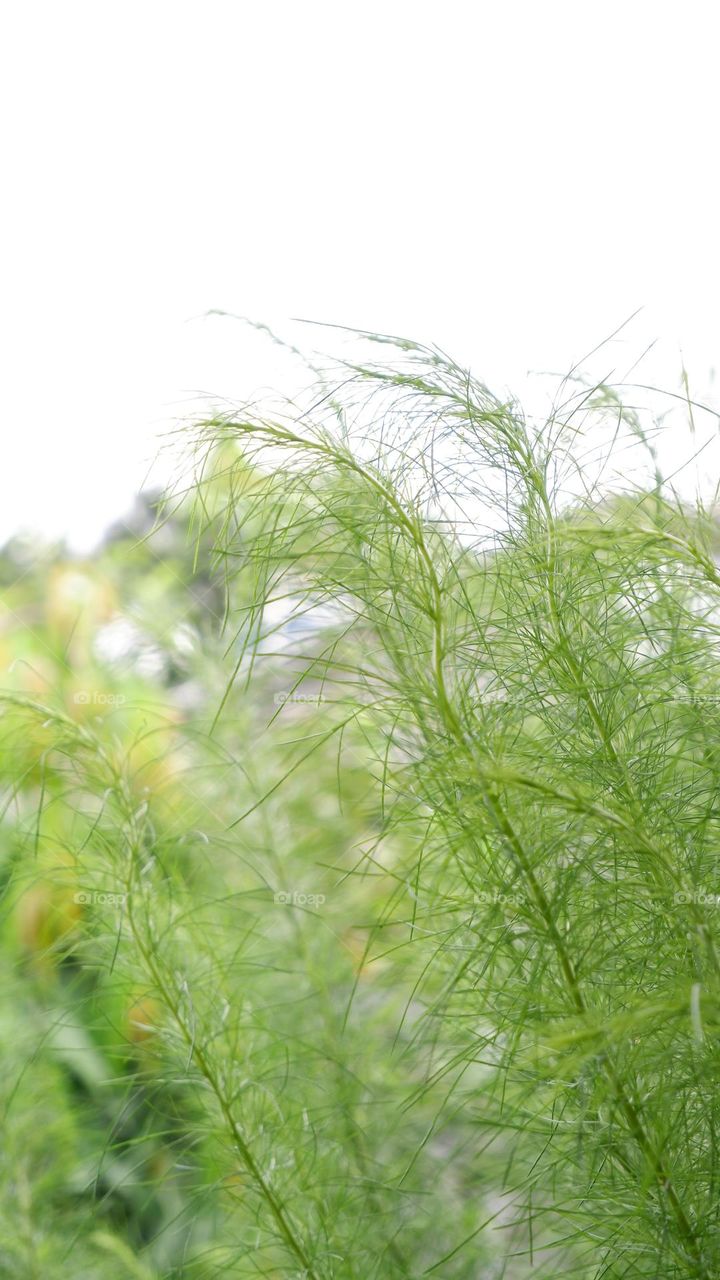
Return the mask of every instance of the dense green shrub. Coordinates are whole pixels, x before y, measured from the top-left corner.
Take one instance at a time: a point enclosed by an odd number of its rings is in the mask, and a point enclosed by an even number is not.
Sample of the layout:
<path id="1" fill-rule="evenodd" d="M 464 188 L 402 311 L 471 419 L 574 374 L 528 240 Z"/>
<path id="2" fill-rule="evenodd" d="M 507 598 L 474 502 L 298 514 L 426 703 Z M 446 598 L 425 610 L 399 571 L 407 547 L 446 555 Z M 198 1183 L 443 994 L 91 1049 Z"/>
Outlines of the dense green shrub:
<path id="1" fill-rule="evenodd" d="M 392 362 L 349 367 L 304 410 L 218 415 L 193 433 L 197 462 L 188 494 L 165 499 L 154 542 L 112 541 L 94 571 L 102 583 L 71 622 L 60 607 L 43 618 L 47 691 L 23 673 L 5 697 L 0 767 L 7 798 L 3 845 L 8 973 L 1 1020 L 12 1045 L 5 1087 L 7 1217 L 2 1227 L 1 1275 L 378 1277 L 713 1277 L 720 1272 L 715 1162 L 718 1059 L 718 604 L 717 533 L 712 513 L 685 507 L 655 471 L 645 488 L 620 493 L 587 461 L 589 444 L 648 445 L 640 422 L 608 388 L 564 387 L 564 402 L 537 427 L 438 352 L 401 343 Z M 133 619 L 132 671 L 119 674 L 96 637 L 120 618 Z M 39 1145 L 26 1118 L 51 1100 L 50 1140 Z"/>

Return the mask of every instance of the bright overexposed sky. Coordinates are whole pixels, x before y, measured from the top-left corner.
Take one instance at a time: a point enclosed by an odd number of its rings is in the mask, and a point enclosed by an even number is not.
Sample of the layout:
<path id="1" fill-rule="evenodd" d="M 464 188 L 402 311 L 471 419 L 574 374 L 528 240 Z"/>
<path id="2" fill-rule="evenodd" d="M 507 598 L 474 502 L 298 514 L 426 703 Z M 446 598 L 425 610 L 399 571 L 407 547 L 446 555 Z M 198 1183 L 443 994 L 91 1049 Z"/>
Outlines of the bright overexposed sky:
<path id="1" fill-rule="evenodd" d="M 697 394 L 710 395 L 720 339 L 718 17 L 711 3 L 478 1 L 356 3 L 129 0 L 122 4 L 23 0 L 0 13 L 0 90 L 3 120 L 0 285 L 2 460 L 0 475 L 0 538 L 29 525 L 87 548 L 109 520 L 125 511 L 156 450 L 156 435 L 202 407 L 203 398 L 240 397 L 283 379 L 279 353 L 235 321 L 203 315 L 214 307 L 269 323 L 302 344 L 323 346 L 321 332 L 288 324 L 293 316 L 403 334 L 440 344 L 492 385 L 521 387 L 528 370 L 564 371 L 640 306 L 644 309 L 609 352 L 608 365 L 622 371 L 655 339 L 641 378 L 677 390 L 682 353 Z"/>

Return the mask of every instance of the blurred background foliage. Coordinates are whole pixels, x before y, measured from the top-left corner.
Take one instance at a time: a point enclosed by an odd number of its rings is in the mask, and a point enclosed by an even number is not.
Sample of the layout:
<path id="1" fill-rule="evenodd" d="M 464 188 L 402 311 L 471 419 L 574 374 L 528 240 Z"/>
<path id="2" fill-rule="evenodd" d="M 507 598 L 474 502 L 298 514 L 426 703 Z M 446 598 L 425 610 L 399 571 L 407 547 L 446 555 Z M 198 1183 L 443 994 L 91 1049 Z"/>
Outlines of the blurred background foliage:
<path id="1" fill-rule="evenodd" d="M 217 480 L 203 491 L 203 519 L 183 500 L 170 509 L 141 500 L 89 560 L 19 538 L 0 552 L 0 662 L 5 693 L 0 740 L 2 923 L 1 1037 L 0 1275 L 12 1278 L 159 1277 L 303 1274 L 259 1220 L 256 1190 L 239 1164 L 211 1090 L 167 1013 L 152 973 L 125 944 L 129 882 L 124 878 L 121 821 L 105 812 L 114 769 L 122 775 L 125 799 L 153 823 L 147 936 L 186 999 L 191 1036 L 216 1047 L 229 1096 L 240 1099 L 262 1160 L 282 1186 L 288 1213 L 318 1232 L 330 1214 L 335 1236 L 355 1258 L 351 1272 L 338 1255 L 331 1274 L 414 1275 L 395 1238 L 402 1230 L 420 1259 L 440 1256 L 476 1227 L 478 1196 L 492 1184 L 464 1154 L 468 1136 L 450 1119 L 437 1123 L 434 1096 L 448 1087 L 418 1046 L 414 987 L 422 975 L 407 948 L 408 887 L 398 871 L 419 830 L 411 804 L 402 824 L 387 828 L 382 776 L 368 764 L 389 750 L 381 726 L 363 724 L 349 683 L 342 698 L 308 675 L 308 656 L 338 641 L 338 617 L 276 604 L 260 653 L 227 624 L 227 573 L 213 553 L 219 520 L 253 525 L 253 496 L 227 498 L 231 479 L 220 459 Z M 232 616 L 252 611 L 256 584 L 232 579 Z M 415 1087 L 421 1095 L 410 1113 L 404 1101 Z"/>

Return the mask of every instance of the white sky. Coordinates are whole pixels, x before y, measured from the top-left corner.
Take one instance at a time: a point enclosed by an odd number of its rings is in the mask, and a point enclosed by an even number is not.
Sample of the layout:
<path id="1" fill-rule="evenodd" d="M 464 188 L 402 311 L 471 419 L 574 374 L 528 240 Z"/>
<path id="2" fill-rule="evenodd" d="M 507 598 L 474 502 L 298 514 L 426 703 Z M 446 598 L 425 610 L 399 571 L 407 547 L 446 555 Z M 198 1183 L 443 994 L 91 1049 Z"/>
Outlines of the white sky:
<path id="1" fill-rule="evenodd" d="M 527 369 L 563 371 L 640 306 L 645 310 L 624 335 L 618 371 L 659 338 L 641 378 L 677 389 L 681 346 L 696 391 L 707 395 L 720 337 L 718 24 L 715 5 L 631 2 L 376 3 L 254 2 L 36 3 L 4 5 L 0 18 L 3 173 L 0 300 L 2 448 L 0 538 L 28 525 L 87 546 L 128 503 L 155 451 L 154 434 L 193 410 L 196 392 L 239 397 L 284 377 L 277 353 L 230 320 L 199 318 L 212 307 L 247 315 L 289 332 L 289 316 L 400 333 L 441 344 L 493 385 L 521 387 Z M 294 340 L 321 346 L 321 333 L 293 331 Z"/>

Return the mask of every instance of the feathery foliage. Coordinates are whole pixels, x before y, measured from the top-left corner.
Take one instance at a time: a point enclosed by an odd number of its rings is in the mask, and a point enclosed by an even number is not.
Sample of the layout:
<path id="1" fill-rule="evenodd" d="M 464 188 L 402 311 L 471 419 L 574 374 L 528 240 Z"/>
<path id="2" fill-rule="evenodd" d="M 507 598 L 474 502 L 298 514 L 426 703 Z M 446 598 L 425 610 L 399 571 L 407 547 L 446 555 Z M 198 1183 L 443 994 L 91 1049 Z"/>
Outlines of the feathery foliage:
<path id="1" fill-rule="evenodd" d="M 219 414 L 194 432 L 198 464 L 190 495 L 168 500 L 158 536 L 189 518 L 194 548 L 177 575 L 210 583 L 178 663 L 193 666 L 196 704 L 128 707 L 101 719 L 21 689 L 6 694 L 0 767 L 13 819 L 5 865 L 11 920 L 41 883 L 54 885 L 31 963 L 19 948 L 6 1008 L 30 1007 L 5 1106 L 34 1105 L 48 1078 L 74 1061 L 94 1118 L 84 1161 L 108 1221 L 88 1236 L 81 1204 L 72 1206 L 83 1248 L 110 1259 L 105 1275 L 348 1278 L 690 1277 L 707 1280 L 720 1273 L 716 1180 L 719 964 L 718 533 L 712 512 L 683 505 L 659 474 L 643 423 L 609 388 L 566 383 L 548 420 L 535 425 L 438 351 L 395 342 L 393 360 L 347 366 L 303 411 Z M 610 452 L 630 441 L 649 451 L 652 483 L 619 493 L 590 449 Z M 33 1274 L 17 1231 L 4 1274 Z M 98 1134 L 116 1174 L 101 1188 Z M 80 886 L 80 908 L 63 917 L 60 905 Z M 118 911 L 103 911 L 103 889 L 122 896 Z M 72 1126 L 71 1102 L 56 1123 Z"/>

